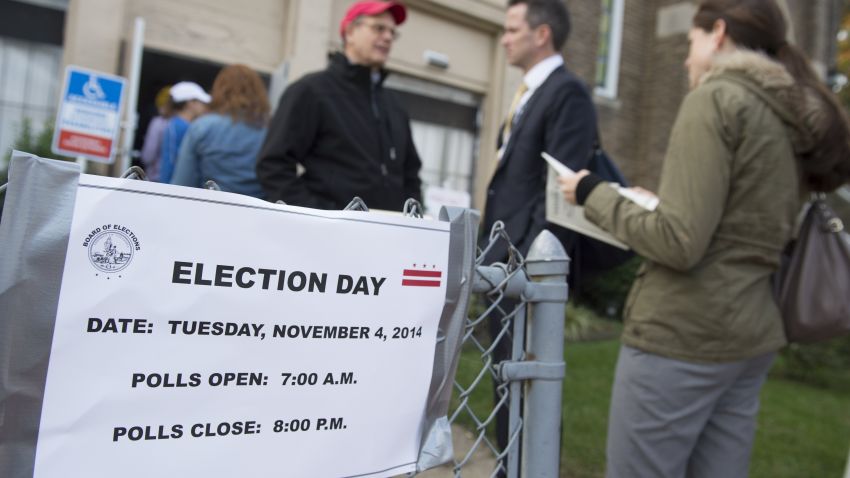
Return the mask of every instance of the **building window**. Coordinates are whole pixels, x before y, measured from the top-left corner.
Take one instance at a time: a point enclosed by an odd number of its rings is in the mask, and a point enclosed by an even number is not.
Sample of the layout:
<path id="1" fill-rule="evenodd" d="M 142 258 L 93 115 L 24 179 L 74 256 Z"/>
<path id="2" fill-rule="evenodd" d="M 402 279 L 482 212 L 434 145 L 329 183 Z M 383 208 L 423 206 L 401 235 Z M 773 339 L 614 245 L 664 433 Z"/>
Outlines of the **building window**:
<path id="1" fill-rule="evenodd" d="M 34 136 L 39 134 L 45 126 L 51 125 L 54 121 L 63 74 L 62 69 L 62 48 L 58 46 L 0 37 L 0 156 L 0 169 L 4 168 L 7 155 L 21 131 L 24 121 L 29 121 Z"/>
<path id="2" fill-rule="evenodd" d="M 595 91 L 597 95 L 612 99 L 617 97 L 617 90 L 621 49 L 623 24 L 623 13 L 625 0 L 601 0 L 601 10 L 596 72 Z"/>
<path id="3" fill-rule="evenodd" d="M 393 72 L 384 84 L 399 99 L 409 115 L 413 140 L 422 163 L 420 175 L 423 185 L 423 202 L 427 214 L 437 218 L 442 205 L 470 207 L 475 175 L 474 165 L 477 154 L 479 136 L 478 125 L 481 98 L 474 93 L 446 85 L 439 84 Z"/>

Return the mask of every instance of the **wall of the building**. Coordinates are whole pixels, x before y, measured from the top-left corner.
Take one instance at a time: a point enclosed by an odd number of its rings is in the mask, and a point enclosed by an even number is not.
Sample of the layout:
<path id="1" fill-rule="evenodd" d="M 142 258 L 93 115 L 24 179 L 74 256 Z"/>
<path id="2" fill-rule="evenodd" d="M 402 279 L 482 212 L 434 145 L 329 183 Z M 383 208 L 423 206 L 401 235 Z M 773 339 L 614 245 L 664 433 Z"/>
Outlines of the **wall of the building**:
<path id="1" fill-rule="evenodd" d="M 617 163 L 631 183 L 652 189 L 656 187 L 667 139 L 679 104 L 687 89 L 683 65 L 687 50 L 685 35 L 693 9 L 692 3 L 673 0 L 643 0 L 639 2 L 625 0 L 622 43 L 617 97 L 613 98 L 595 97 L 602 145 Z M 573 31 L 565 50 L 567 65 L 590 85 L 595 82 L 601 4 L 597 1 L 584 0 L 568 2 L 573 22 Z M 659 17 L 662 24 L 659 29 Z"/>
<path id="2" fill-rule="evenodd" d="M 283 59 L 284 37 L 287 1 L 273 0 L 253 0 L 249 2 L 226 0 L 146 0 L 126 2 L 125 24 L 129 25 L 132 18 L 141 17 L 146 19 L 145 47 L 189 57 L 210 60 L 221 64 L 242 63 L 262 72 L 271 72 Z"/>
<path id="3" fill-rule="evenodd" d="M 646 102 L 646 88 L 653 80 L 651 61 L 656 60 L 651 54 L 653 41 L 653 8 L 647 8 L 646 2 L 625 1 L 621 56 L 619 68 L 618 95 L 614 98 L 595 96 L 601 142 L 605 150 L 618 164 L 628 179 L 636 184 L 651 185 L 645 178 L 652 175 L 644 163 L 645 153 L 644 146 L 647 135 L 651 134 L 646 124 L 655 113 L 652 102 Z M 594 1 L 568 2 L 573 22 L 573 31 L 565 50 L 567 65 L 589 85 L 595 84 L 597 53 L 599 45 L 599 21 L 601 2 Z"/>
<path id="4" fill-rule="evenodd" d="M 292 81 L 308 72 L 324 68 L 327 53 L 340 47 L 338 23 L 350 0 L 181 0 L 71 0 L 67 16 L 64 62 L 116 73 L 127 71 L 127 59 L 122 50 L 131 38 L 133 17 L 142 16 L 147 20 L 146 46 L 154 50 L 221 64 L 242 62 L 277 79 Z M 596 98 L 602 142 L 632 183 L 656 189 L 666 145 L 678 107 L 688 88 L 683 62 L 687 53 L 686 34 L 695 2 L 690 0 L 626 0 L 617 98 Z M 407 0 L 410 15 L 391 56 L 388 68 L 410 78 L 463 90 L 481 99 L 474 187 L 474 206 L 483 207 L 483 192 L 495 166 L 495 135 L 521 75 L 517 69 L 507 66 L 499 41 L 505 6 L 504 0 Z M 594 82 L 599 30 L 600 1 L 594 0 L 567 0 L 573 19 L 573 31 L 565 51 L 568 66 L 589 84 Z M 780 0 L 793 21 L 794 41 L 825 66 L 832 36 L 823 33 L 831 23 L 830 12 L 842 0 Z M 451 61 L 445 70 L 428 65 L 423 55 L 426 49 L 446 54 Z"/>
<path id="5" fill-rule="evenodd" d="M 634 183 L 652 190 L 656 190 L 666 147 L 679 105 L 687 90 L 687 75 L 683 66 L 688 50 L 686 35 L 689 29 L 692 12 L 688 10 L 689 3 L 673 0 L 656 0 L 652 12 L 643 19 L 645 27 L 644 42 L 649 47 L 644 65 L 644 79 L 640 102 L 641 113 L 638 132 L 639 144 L 637 159 L 640 163 L 637 174 L 633 179 Z"/>
<path id="6" fill-rule="evenodd" d="M 626 0 L 625 5 L 622 51 L 619 76 L 619 93 L 616 99 L 596 98 L 602 142 L 607 152 L 615 159 L 631 183 L 656 190 L 668 139 L 680 104 L 688 90 L 687 79 L 684 63 L 688 50 L 687 34 L 697 1 L 687 0 Z M 833 35 L 822 33 L 831 31 L 834 17 L 842 0 L 778 0 L 791 21 L 790 39 L 807 53 L 822 74 L 831 62 Z M 565 51 L 568 65 L 590 85 L 594 81 L 598 31 L 599 3 L 595 0 L 567 1 L 573 17 L 574 31 Z"/>
<path id="7" fill-rule="evenodd" d="M 55 117 L 62 74 L 62 47 L 64 16 L 62 1 L 47 5 L 25 2 L 1 1 L 0 6 L 0 169 L 4 168 L 7 154 L 20 138 L 24 125 L 28 120 L 32 135 L 36 138 Z"/>

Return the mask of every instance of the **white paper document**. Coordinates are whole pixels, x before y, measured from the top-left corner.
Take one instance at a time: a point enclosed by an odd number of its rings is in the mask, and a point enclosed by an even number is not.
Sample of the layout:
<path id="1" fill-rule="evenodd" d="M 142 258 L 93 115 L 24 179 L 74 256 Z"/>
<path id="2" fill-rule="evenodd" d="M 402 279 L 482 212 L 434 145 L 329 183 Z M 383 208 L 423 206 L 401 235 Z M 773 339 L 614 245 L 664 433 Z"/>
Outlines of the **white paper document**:
<path id="1" fill-rule="evenodd" d="M 617 190 L 620 195 L 629 199 L 645 209 L 649 211 L 654 211 L 657 207 L 659 203 L 659 199 L 655 196 L 644 194 L 633 189 L 619 186 L 617 186 Z"/>
<path id="2" fill-rule="evenodd" d="M 577 173 L 562 163 L 552 156 L 545 152 L 541 152 L 541 155 L 543 158 L 556 173 L 560 176 L 567 177 L 571 177 Z"/>
<path id="3" fill-rule="evenodd" d="M 577 173 L 547 153 L 542 151 L 541 156 L 548 163 L 550 172 L 547 180 L 546 215 L 547 221 L 554 223 L 593 238 L 626 250 L 630 249 L 626 244 L 620 241 L 611 234 L 585 218 L 583 207 L 569 203 L 564 199 L 557 182 L 557 176 L 568 177 Z M 625 188 L 613 183 L 608 184 L 616 189 L 620 195 L 629 199 L 649 211 L 654 211 L 659 202 L 657 197 L 641 193 L 629 188 Z"/>
<path id="4" fill-rule="evenodd" d="M 653 211 L 657 208 L 659 201 L 656 196 L 642 193 L 633 189 L 612 183 L 616 188 L 620 195 L 634 202 L 645 209 Z M 541 155 L 549 165 L 559 176 L 567 177 L 577 174 L 573 170 L 562 163 L 547 153 L 542 151 Z"/>

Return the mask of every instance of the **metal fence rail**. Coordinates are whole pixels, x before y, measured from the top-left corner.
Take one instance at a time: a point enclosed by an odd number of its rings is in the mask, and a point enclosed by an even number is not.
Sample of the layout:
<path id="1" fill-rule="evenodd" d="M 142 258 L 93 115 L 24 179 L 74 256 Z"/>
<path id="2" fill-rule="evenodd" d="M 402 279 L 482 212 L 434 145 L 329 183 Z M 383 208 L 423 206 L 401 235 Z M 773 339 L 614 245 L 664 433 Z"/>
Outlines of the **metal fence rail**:
<path id="1" fill-rule="evenodd" d="M 543 231 L 535 240 L 526 259 L 513 246 L 501 223 L 497 223 L 491 232 L 487 246 L 478 253 L 473 291 L 478 296 L 466 322 L 463 338 L 463 359 L 468 363 L 470 355 L 476 358 L 474 378 L 466 383 L 455 380 L 455 399 L 449 412 L 449 423 L 463 425 L 473 436 L 471 443 L 461 448 L 455 439 L 455 459 L 451 467 L 452 476 L 531 477 L 557 477 L 560 454 L 560 417 L 562 381 L 565 369 L 563 358 L 564 313 L 567 296 L 566 280 L 569 260 L 558 240 L 549 231 Z M 487 252 L 501 241 L 508 245 L 508 262 L 489 265 L 481 264 Z M 495 430 L 497 422 L 508 419 L 501 446 Z M 483 454 L 491 458 L 489 467 L 473 461 Z M 479 404 L 482 394 L 492 398 L 485 409 Z M 477 407 L 473 396 L 479 397 Z"/>

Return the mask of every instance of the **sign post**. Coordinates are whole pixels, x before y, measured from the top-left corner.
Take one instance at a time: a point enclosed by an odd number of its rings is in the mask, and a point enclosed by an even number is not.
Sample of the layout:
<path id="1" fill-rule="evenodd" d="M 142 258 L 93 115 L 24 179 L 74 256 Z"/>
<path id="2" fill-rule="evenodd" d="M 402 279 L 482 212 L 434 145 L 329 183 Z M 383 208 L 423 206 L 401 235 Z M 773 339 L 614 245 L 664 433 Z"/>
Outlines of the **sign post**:
<path id="1" fill-rule="evenodd" d="M 85 69 L 75 66 L 68 66 L 63 85 L 62 98 L 56 120 L 52 145 L 52 151 L 57 154 L 85 158 L 89 160 L 110 164 L 113 162 L 117 136 L 120 129 L 121 110 L 126 80 L 121 77 Z"/>

